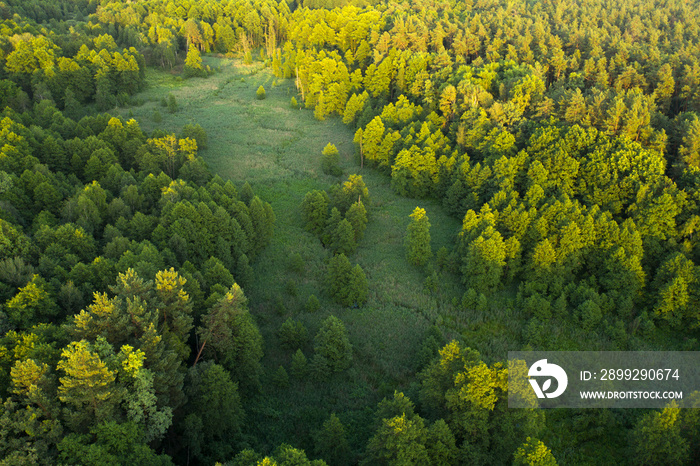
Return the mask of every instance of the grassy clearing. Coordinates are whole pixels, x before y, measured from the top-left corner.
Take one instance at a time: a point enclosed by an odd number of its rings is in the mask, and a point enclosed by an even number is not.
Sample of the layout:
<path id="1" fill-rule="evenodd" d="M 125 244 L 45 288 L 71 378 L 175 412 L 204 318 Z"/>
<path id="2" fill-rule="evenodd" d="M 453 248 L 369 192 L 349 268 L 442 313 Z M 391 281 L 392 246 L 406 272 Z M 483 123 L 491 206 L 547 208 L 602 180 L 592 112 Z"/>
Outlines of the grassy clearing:
<path id="1" fill-rule="evenodd" d="M 135 117 L 146 132 L 158 128 L 177 133 L 186 123 L 199 123 L 209 135 L 209 149 L 200 152 L 214 172 L 241 185 L 247 180 L 261 198 L 271 203 L 277 217 L 274 241 L 254 260 L 255 285 L 245 290 L 265 340 L 265 364 L 267 377 L 262 396 L 248 407 L 250 434 L 266 442 L 257 448 L 265 449 L 286 441 L 313 451 L 312 432 L 335 410 L 351 432 L 369 432 L 368 425 L 377 402 L 398 388 L 410 391 L 410 385 L 415 379 L 415 356 L 429 326 L 436 323 L 449 338 L 460 337 L 490 360 L 505 358 L 510 342 L 518 341 L 521 323 L 508 310 L 508 301 L 494 302 L 491 310 L 481 313 L 467 312 L 452 304 L 461 298 L 462 288 L 456 275 L 441 271 L 437 293 L 425 289 L 426 270 L 408 265 L 405 258 L 404 237 L 410 214 L 417 205 L 426 209 L 430 220 L 433 253 L 444 247 L 451 251 L 461 222 L 447 215 L 437 201 L 407 199 L 394 194 L 388 177 L 370 169 L 359 170 L 353 155 L 352 131 L 336 117 L 320 122 L 314 119 L 312 111 L 290 107 L 290 98 L 297 95 L 292 81 L 277 80 L 259 64 L 245 65 L 238 61 L 206 57 L 205 63 L 222 71 L 208 78 L 183 81 L 171 73 L 148 69 L 149 88 L 136 97 L 146 102 L 141 106 L 118 110 L 125 117 Z M 368 227 L 356 253 L 349 260 L 362 266 L 370 284 L 370 299 L 363 309 L 345 309 L 331 303 L 323 293 L 324 263 L 330 254 L 314 236 L 304 230 L 299 207 L 305 194 L 312 189 L 325 189 L 352 173 L 361 173 L 373 199 Z M 290 389 L 276 388 L 270 378 L 279 365 L 290 368 L 291 354 L 280 347 L 275 331 L 289 316 L 304 322 L 310 337 L 302 351 L 311 360 L 314 336 L 324 318 L 332 312 L 345 322 L 354 350 L 355 362 L 351 370 L 322 383 L 292 380 Z M 330 141 L 339 149 L 344 176 L 336 179 L 320 171 L 321 150 Z M 172 115 L 159 102 L 170 92 L 176 97 L 180 109 Z M 318 296 L 322 309 L 312 314 L 305 309 L 310 294 Z M 299 252 L 304 262 L 304 271 L 294 270 L 289 257 Z M 255 100 L 255 93 L 260 84 L 266 88 L 266 100 Z M 358 433 L 352 444 L 362 446 L 368 438 Z M 162 114 L 162 123 L 153 122 L 154 112 Z"/>

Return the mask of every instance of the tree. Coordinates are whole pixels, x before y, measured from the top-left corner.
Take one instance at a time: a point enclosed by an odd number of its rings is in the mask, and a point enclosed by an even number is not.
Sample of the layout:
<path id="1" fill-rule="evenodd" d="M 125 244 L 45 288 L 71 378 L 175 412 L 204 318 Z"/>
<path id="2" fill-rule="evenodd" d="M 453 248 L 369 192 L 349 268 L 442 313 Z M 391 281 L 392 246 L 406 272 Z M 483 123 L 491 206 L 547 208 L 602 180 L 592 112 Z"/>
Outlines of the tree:
<path id="1" fill-rule="evenodd" d="M 193 43 L 190 43 L 186 59 L 185 60 L 184 73 L 185 77 L 201 77 L 206 76 L 206 72 L 202 66 L 202 61 L 199 50 L 197 48 Z"/>
<path id="2" fill-rule="evenodd" d="M 346 218 L 352 226 L 355 242 L 359 241 L 363 235 L 368 221 L 367 216 L 367 211 L 361 200 L 352 204 L 346 213 Z"/>
<path id="3" fill-rule="evenodd" d="M 328 214 L 328 208 L 330 201 L 328 194 L 324 191 L 315 190 L 306 194 L 301 206 L 302 213 L 302 217 L 306 225 L 307 230 L 314 232 L 317 235 L 321 235 L 326 225 L 326 221 Z"/>
<path id="4" fill-rule="evenodd" d="M 326 460 L 329 464 L 341 466 L 349 465 L 351 462 L 351 452 L 349 444 L 347 440 L 344 426 L 334 412 L 327 421 L 325 421 L 320 431 L 315 435 L 315 450 L 316 454 Z"/>
<path id="5" fill-rule="evenodd" d="M 333 236 L 331 246 L 334 252 L 348 255 L 354 252 L 356 248 L 355 236 L 352 225 L 347 219 L 342 219 L 338 224 Z"/>
<path id="6" fill-rule="evenodd" d="M 296 321 L 288 318 L 280 327 L 277 333 L 283 347 L 291 351 L 303 347 L 306 343 L 308 337 L 306 328 L 301 321 Z"/>
<path id="7" fill-rule="evenodd" d="M 207 361 L 190 369 L 188 374 L 187 393 L 189 400 L 185 408 L 187 413 L 185 425 L 197 425 L 202 427 L 195 432 L 188 432 L 186 436 L 189 446 L 195 455 L 203 462 L 210 463 L 217 461 L 223 461 L 231 456 L 243 423 L 244 415 L 237 384 L 231 380 L 229 373 L 220 365 Z"/>
<path id="8" fill-rule="evenodd" d="M 405 243 L 407 251 L 407 258 L 410 263 L 420 266 L 425 265 L 432 256 L 430 241 L 430 222 L 424 208 L 416 207 L 410 216 L 411 220 L 407 228 Z"/>
<path id="9" fill-rule="evenodd" d="M 262 338 L 258 329 L 247 309 L 245 296 L 239 285 L 235 284 L 226 293 L 202 318 L 202 326 L 198 331 L 202 342 L 199 353 L 207 346 L 216 354 L 218 359 L 231 373 L 232 378 L 240 384 L 241 388 L 249 391 L 259 389 L 259 376 L 262 370 L 260 363 L 263 354 L 262 349 Z"/>
<path id="10" fill-rule="evenodd" d="M 328 265 L 327 278 L 327 290 L 335 302 L 346 306 L 361 305 L 367 300 L 367 279 L 361 267 L 357 265 L 353 268 L 345 255 L 341 253 L 331 258 Z"/>
<path id="11" fill-rule="evenodd" d="M 303 380 L 307 373 L 308 369 L 308 363 L 307 359 L 301 350 L 302 349 L 298 349 L 292 357 L 291 366 L 291 372 L 293 376 L 301 380 Z"/>
<path id="12" fill-rule="evenodd" d="M 350 367 L 352 360 L 352 346 L 348 338 L 345 326 L 342 321 L 335 316 L 331 315 L 323 321 L 319 330 L 314 339 L 314 349 L 316 353 L 316 358 L 322 358 L 334 372 L 341 371 Z"/>
<path id="13" fill-rule="evenodd" d="M 97 466 L 107 464 L 140 464 L 158 466 L 173 465 L 171 460 L 166 454 L 158 455 L 146 444 L 142 442 L 138 426 L 130 422 L 120 424 L 114 421 L 108 421 L 90 429 L 90 435 L 70 434 L 63 438 L 58 446 L 60 463 L 71 464 L 82 464 L 90 466 Z"/>
<path id="14" fill-rule="evenodd" d="M 338 151 L 336 147 L 332 144 L 328 143 L 325 147 L 322 152 L 321 163 L 322 169 L 324 173 L 334 176 L 339 176 L 343 173 L 339 165 L 339 160 Z"/>
<path id="15" fill-rule="evenodd" d="M 256 92 L 256 98 L 259 100 L 264 100 L 266 97 L 266 92 L 263 86 L 261 85 L 260 85 Z"/>
<path id="16" fill-rule="evenodd" d="M 62 352 L 62 358 L 58 364 L 58 370 L 63 371 L 65 376 L 59 378 L 58 398 L 72 408 L 69 412 L 69 421 L 74 429 L 79 429 L 111 419 L 112 414 L 122 396 L 115 385 L 116 374 L 110 370 L 97 354 L 93 352 L 88 342 L 83 340 L 69 344 Z"/>
<path id="17" fill-rule="evenodd" d="M 687 464 L 689 449 L 687 441 L 681 436 L 679 419 L 680 409 L 675 402 L 672 402 L 660 412 L 654 412 L 644 415 L 635 426 L 632 432 L 632 444 L 634 449 L 636 461 L 640 464 L 647 465 L 676 465 Z"/>
<path id="18" fill-rule="evenodd" d="M 526 442 L 515 451 L 514 461 L 514 465 L 521 466 L 557 466 L 557 463 L 549 448 L 543 443 L 537 439 L 533 439 L 527 436 Z"/>
<path id="19" fill-rule="evenodd" d="M 392 466 L 407 465 L 427 465 L 431 464 L 426 446 L 427 434 L 423 419 L 418 416 L 411 418 L 405 414 L 388 419 L 383 419 L 382 424 L 368 444 L 368 460 L 365 464 L 376 464 Z"/>

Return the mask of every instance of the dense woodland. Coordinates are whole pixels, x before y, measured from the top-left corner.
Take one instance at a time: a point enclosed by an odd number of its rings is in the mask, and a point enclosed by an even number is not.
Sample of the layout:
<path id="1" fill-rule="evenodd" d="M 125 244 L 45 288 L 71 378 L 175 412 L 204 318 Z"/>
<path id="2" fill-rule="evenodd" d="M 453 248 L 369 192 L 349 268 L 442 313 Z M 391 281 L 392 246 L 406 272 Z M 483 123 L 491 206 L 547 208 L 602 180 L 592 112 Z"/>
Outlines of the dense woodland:
<path id="1" fill-rule="evenodd" d="M 696 1 L 517 1 L 167 0 L 5 0 L 0 5 L 0 295 L 0 464 L 203 464 L 262 465 L 603 464 L 612 460 L 632 464 L 696 464 L 700 459 L 700 416 L 695 409 L 631 410 L 508 410 L 506 360 L 485 361 L 471 344 L 436 326 L 422 339 L 412 383 L 388 388 L 393 393 L 345 426 L 339 413 L 324 413 L 325 423 L 298 428 L 305 435 L 276 445 L 246 423 L 247 409 L 258 404 L 266 382 L 285 388 L 292 377 L 326 383 L 353 368 L 353 350 L 342 319 L 326 317 L 306 354 L 307 328 L 291 318 L 280 327 L 277 340 L 291 354 L 291 366 L 266 375 L 262 365 L 264 342 L 244 292 L 256 283 L 251 265 L 274 236 L 275 212 L 248 184 L 237 186 L 211 173 L 198 151 L 207 148 L 207 133 L 199 124 L 187 125 L 176 135 L 158 129 L 146 135 L 137 122 L 109 115 L 112 109 L 136 104 L 150 65 L 197 80 L 217 71 L 202 65 L 202 55 L 213 54 L 265 63 L 278 78 L 293 80 L 298 91 L 291 104 L 309 109 L 318 120 L 337 118 L 354 128 L 357 164 L 387 174 L 396 193 L 415 199 L 437 198 L 463 224 L 451 250 L 431 251 L 429 212 L 415 208 L 406 235 L 406 266 L 426 267 L 427 282 L 439 283 L 441 273 L 458 275 L 463 290 L 451 304 L 465 314 L 505 299 L 527 322 L 511 350 L 700 350 L 700 3 Z M 340 306 L 358 308 L 366 303 L 371 282 L 352 256 L 372 215 L 372 199 L 360 175 L 353 174 L 327 191 L 308 192 L 298 214 L 330 254 L 326 287 L 317 291 Z M 324 172 L 337 177 L 337 149 L 329 144 L 321 158 Z M 313 294 L 306 305 L 313 312 L 321 305 Z"/>

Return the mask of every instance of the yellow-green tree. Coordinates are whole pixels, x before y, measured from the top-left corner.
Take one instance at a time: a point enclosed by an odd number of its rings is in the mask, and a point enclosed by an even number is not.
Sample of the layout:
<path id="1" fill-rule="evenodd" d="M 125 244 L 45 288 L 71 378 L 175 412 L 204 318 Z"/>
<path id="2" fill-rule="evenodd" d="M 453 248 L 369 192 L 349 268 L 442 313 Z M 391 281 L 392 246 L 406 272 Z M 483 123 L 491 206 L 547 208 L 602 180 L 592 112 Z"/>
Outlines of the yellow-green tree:
<path id="1" fill-rule="evenodd" d="M 407 252 L 407 258 L 410 263 L 420 266 L 425 264 L 432 256 L 430 241 L 430 224 L 425 208 L 416 207 L 410 216 L 411 220 L 407 228 L 407 232 L 405 240 L 405 244 Z"/>

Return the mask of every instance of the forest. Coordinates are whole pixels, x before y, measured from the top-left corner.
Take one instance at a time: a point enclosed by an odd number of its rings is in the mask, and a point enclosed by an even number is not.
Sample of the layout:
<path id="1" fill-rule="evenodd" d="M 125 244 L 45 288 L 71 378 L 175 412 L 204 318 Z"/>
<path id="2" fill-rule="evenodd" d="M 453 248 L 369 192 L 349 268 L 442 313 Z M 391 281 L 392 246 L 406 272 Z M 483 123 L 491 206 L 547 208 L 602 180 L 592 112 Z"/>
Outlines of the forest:
<path id="1" fill-rule="evenodd" d="M 508 409 L 508 351 L 700 351 L 700 0 L 466 0 L 1 0 L 0 17 L 0 465 L 218 464 L 235 466 L 360 465 L 700 465 L 700 411 L 669 404 L 664 409 Z"/>

